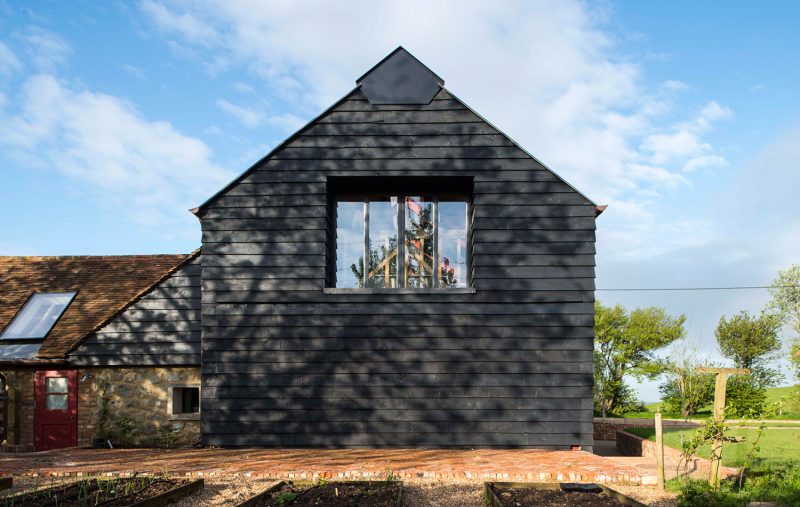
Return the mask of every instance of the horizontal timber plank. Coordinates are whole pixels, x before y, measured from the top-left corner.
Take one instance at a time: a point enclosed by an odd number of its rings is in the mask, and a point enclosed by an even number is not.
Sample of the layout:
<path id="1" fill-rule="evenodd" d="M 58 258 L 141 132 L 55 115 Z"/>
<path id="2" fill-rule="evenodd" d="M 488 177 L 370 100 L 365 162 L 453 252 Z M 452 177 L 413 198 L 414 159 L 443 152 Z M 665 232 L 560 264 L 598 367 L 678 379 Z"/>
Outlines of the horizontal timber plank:
<path id="1" fill-rule="evenodd" d="M 436 357 L 440 351 L 458 353 L 486 359 L 495 359 L 503 357 L 518 357 L 520 353 L 527 357 L 535 358 L 545 354 L 556 353 L 570 355 L 577 351 L 591 351 L 593 338 L 591 330 L 584 330 L 581 336 L 576 337 L 538 338 L 487 338 L 480 337 L 460 338 L 405 337 L 392 339 L 366 338 L 311 337 L 305 338 L 234 338 L 221 340 L 208 339 L 203 342 L 203 350 L 208 352 L 221 351 L 246 351 L 253 350 L 273 353 L 288 352 L 295 354 L 342 351 L 349 353 L 365 351 L 374 357 L 378 352 L 390 357 L 404 357 L 403 354 L 411 354 L 418 357 L 421 350 L 430 351 L 431 357 Z M 118 339 L 109 343 L 118 343 Z"/>
<path id="2" fill-rule="evenodd" d="M 204 400 L 218 399 L 221 407 L 239 408 L 243 409 L 272 407 L 271 403 L 304 399 L 323 407 L 325 403 L 339 403 L 348 401 L 352 404 L 365 403 L 372 399 L 381 404 L 386 399 L 387 406 L 394 406 L 392 400 L 400 404 L 404 403 L 417 404 L 435 400 L 434 406 L 488 408 L 501 404 L 512 403 L 511 399 L 528 400 L 565 400 L 578 401 L 592 398 L 592 385 L 576 386 L 562 386 L 558 390 L 550 387 L 512 386 L 480 386 L 476 385 L 442 386 L 371 385 L 363 386 L 287 386 L 271 391 L 267 397 L 253 398 L 252 393 L 242 389 L 218 391 L 219 388 L 204 384 L 201 395 Z M 212 379 L 218 376 L 212 373 L 204 374 L 204 378 Z"/>
<path id="3" fill-rule="evenodd" d="M 323 148 L 294 148 L 290 146 L 282 149 L 272 156 L 276 159 L 313 160 L 329 160 L 390 159 L 394 160 L 437 159 L 447 160 L 454 159 L 499 159 L 530 158 L 525 152 L 516 147 L 501 146 L 497 147 L 472 146 L 466 147 L 380 147 L 369 148 L 347 147 L 337 148 L 333 147 Z"/>
<path id="4" fill-rule="evenodd" d="M 423 319 L 414 319 L 412 315 L 392 314 L 324 315 L 230 315 L 218 314 L 216 318 L 219 326 L 240 328 L 247 327 L 368 327 L 379 326 L 378 335 L 384 328 L 393 327 L 402 328 L 411 332 L 415 329 L 421 330 L 433 327 L 462 327 L 466 326 L 477 327 L 526 327 L 530 326 L 549 327 L 593 325 L 593 314 L 576 314 L 537 315 L 515 314 L 493 316 L 470 314 L 428 315 Z"/>
<path id="5" fill-rule="evenodd" d="M 594 337 L 592 326 L 562 326 L 536 327 L 532 326 L 516 327 L 482 327 L 478 332 L 475 327 L 463 325 L 453 326 L 421 326 L 384 327 L 379 330 L 368 326 L 335 327 L 331 326 L 315 327 L 264 327 L 216 328 L 215 334 L 204 335 L 203 340 L 251 338 L 332 338 L 347 339 L 351 338 L 392 339 L 407 337 L 446 338 L 572 338 Z"/>
<path id="6" fill-rule="evenodd" d="M 292 148 L 321 148 L 325 149 L 336 148 L 402 148 L 445 147 L 513 147 L 514 145 L 507 137 L 497 133 L 485 134 L 418 135 L 391 135 L 366 133 L 355 135 L 302 136 L 294 140 L 287 147 Z"/>
<path id="7" fill-rule="evenodd" d="M 205 379 L 204 386 L 214 387 L 218 397 L 241 395 L 243 389 L 291 386 L 359 386 L 363 385 L 378 386 L 462 386 L 469 385 L 490 386 L 551 387 L 592 385 L 592 373 L 542 374 L 455 374 L 407 373 L 401 376 L 393 374 L 324 373 L 259 374 L 251 373 L 238 375 L 233 372 L 225 372 L 222 376 Z"/>

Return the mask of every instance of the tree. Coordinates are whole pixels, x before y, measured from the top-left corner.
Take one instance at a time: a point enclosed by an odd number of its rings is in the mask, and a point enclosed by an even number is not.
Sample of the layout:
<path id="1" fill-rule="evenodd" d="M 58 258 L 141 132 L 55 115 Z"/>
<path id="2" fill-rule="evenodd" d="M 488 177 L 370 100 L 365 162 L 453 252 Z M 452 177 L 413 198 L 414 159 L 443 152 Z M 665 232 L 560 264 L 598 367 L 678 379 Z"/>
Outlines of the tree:
<path id="1" fill-rule="evenodd" d="M 655 356 L 656 351 L 684 336 L 685 316 L 681 315 L 677 317 L 670 316 L 663 308 L 652 307 L 633 310 L 629 313 L 623 306 L 606 307 L 598 301 L 595 305 L 594 395 L 596 408 L 605 418 L 608 413 L 619 413 L 626 401 L 630 401 L 631 391 L 624 381 L 626 375 L 652 378 L 663 369 Z"/>
<path id="2" fill-rule="evenodd" d="M 686 419 L 695 414 L 699 409 L 713 401 L 715 381 L 713 375 L 698 373 L 697 368 L 704 365 L 698 359 L 698 349 L 685 341 L 675 342 L 669 353 L 669 357 L 664 363 L 664 374 L 667 381 L 659 387 L 666 412 L 679 413 Z"/>
<path id="3" fill-rule="evenodd" d="M 772 284 L 770 291 L 772 298 L 770 305 L 780 316 L 783 323 L 789 326 L 795 333 L 794 339 L 790 346 L 790 362 L 794 366 L 796 379 L 800 380 L 800 265 L 795 264 L 784 270 L 779 272 Z"/>
<path id="4" fill-rule="evenodd" d="M 762 312 L 758 315 L 751 315 L 745 310 L 728 319 L 722 317 L 715 332 L 721 354 L 734 362 L 737 368 L 748 368 L 752 371 L 749 376 L 733 379 L 728 383 L 726 395 L 730 414 L 744 416 L 752 410 L 761 410 L 766 400 L 766 389 L 777 384 L 782 378 L 780 372 L 769 367 L 769 363 L 775 359 L 775 353 L 782 349 L 779 334 L 782 319 L 779 314 Z"/>

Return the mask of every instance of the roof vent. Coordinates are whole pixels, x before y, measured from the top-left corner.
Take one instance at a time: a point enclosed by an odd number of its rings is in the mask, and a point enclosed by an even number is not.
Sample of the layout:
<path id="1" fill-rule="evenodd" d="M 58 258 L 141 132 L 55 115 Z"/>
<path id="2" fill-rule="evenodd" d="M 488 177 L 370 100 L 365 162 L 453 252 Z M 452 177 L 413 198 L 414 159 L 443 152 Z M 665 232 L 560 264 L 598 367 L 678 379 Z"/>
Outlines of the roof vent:
<path id="1" fill-rule="evenodd" d="M 445 81 L 433 72 L 402 47 L 398 47 L 356 81 L 371 104 L 429 104 Z"/>

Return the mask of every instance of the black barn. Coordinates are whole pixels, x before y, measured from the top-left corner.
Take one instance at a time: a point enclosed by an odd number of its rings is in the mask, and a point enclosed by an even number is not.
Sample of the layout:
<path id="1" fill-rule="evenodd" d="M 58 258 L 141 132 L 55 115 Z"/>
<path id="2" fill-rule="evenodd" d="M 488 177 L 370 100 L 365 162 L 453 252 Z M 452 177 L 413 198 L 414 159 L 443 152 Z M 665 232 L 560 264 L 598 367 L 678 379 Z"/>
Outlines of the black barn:
<path id="1" fill-rule="evenodd" d="M 596 205 L 446 90 L 443 80 L 400 47 L 357 80 L 357 87 L 194 211 L 202 223 L 202 264 L 201 426 L 204 443 L 218 446 L 345 447 L 475 447 L 592 448 L 592 367 Z"/>

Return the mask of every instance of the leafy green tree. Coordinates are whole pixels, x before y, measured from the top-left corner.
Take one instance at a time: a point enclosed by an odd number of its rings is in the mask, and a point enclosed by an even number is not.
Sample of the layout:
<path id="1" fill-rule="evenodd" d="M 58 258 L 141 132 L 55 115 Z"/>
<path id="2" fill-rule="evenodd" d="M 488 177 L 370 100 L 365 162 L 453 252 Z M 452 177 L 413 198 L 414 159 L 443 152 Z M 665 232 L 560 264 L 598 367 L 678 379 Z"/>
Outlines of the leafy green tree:
<path id="1" fill-rule="evenodd" d="M 794 332 L 795 336 L 790 346 L 790 362 L 794 366 L 796 379 L 800 380 L 800 265 L 796 264 L 784 270 L 780 271 L 773 282 L 770 291 L 772 298 L 770 307 L 778 312 L 784 324 L 788 325 Z"/>
<path id="2" fill-rule="evenodd" d="M 751 315 L 745 310 L 727 319 L 722 317 L 715 332 L 720 351 L 723 356 L 733 361 L 737 368 L 750 368 L 751 374 L 745 377 L 731 379 L 728 384 L 726 393 L 728 412 L 733 415 L 744 415 L 753 410 L 760 410 L 766 402 L 766 389 L 779 383 L 782 377 L 778 371 L 769 367 L 770 362 L 774 360 L 782 345 L 779 336 L 782 318 L 779 314 L 762 312 L 758 315 Z"/>
<path id="3" fill-rule="evenodd" d="M 626 374 L 639 378 L 652 378 L 660 373 L 663 368 L 655 356 L 655 352 L 684 336 L 685 316 L 681 315 L 677 317 L 670 316 L 663 308 L 654 307 L 635 309 L 629 312 L 622 306 L 606 307 L 598 301 L 595 305 L 594 395 L 596 409 L 605 417 L 609 413 L 620 413 L 626 401 L 630 401 L 631 390 L 624 382 Z"/>
<path id="4" fill-rule="evenodd" d="M 664 374 L 666 382 L 659 387 L 661 393 L 665 411 L 672 413 L 679 413 L 686 419 L 697 413 L 699 409 L 713 401 L 714 393 L 714 375 L 697 373 L 698 366 L 707 366 L 698 360 L 698 349 L 682 340 L 674 343 L 667 360 L 664 361 Z"/>

